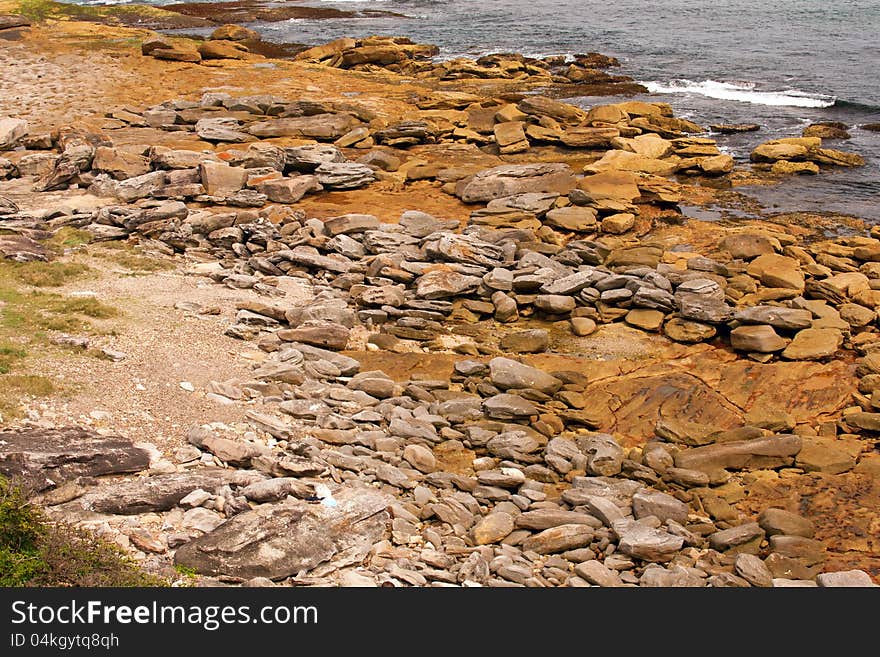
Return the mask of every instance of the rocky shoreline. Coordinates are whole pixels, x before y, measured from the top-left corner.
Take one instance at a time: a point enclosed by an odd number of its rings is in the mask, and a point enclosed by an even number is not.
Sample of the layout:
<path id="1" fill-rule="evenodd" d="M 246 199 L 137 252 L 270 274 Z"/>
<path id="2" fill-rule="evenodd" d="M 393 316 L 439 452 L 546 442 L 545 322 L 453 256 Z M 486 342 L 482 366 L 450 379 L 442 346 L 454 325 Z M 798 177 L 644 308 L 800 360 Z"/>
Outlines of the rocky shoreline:
<path id="1" fill-rule="evenodd" d="M 597 54 L 537 60 L 514 54 L 437 62 L 435 47 L 398 37 L 340 40 L 300 52 L 286 70 L 376 86 L 348 96 L 192 90 L 185 96 L 108 108 L 100 123 L 50 125 L 0 116 L 0 255 L 18 261 L 49 259 L 44 240 L 62 228 L 87 232 L 95 242 L 124 240 L 178 262 L 184 274 L 257 295 L 228 308 L 225 335 L 251 343 L 260 355 L 249 377 L 215 382 L 191 394 L 245 409 L 246 422 L 232 426 L 207 419 L 188 430 L 185 442 L 163 452 L 146 436 L 101 435 L 88 429 L 22 424 L 0 433 L 0 474 L 24 478 L 53 516 L 94 529 L 129 549 L 147 568 L 166 576 L 195 571 L 203 584 L 393 586 L 867 586 L 880 574 L 878 487 L 880 233 L 870 226 L 833 238 L 803 215 L 709 223 L 684 218 L 679 205 L 706 203 L 743 180 L 765 180 L 865 163 L 858 155 L 825 147 L 822 127 L 755 147 L 747 171 L 719 149 L 704 127 L 675 116 L 667 105 L 624 100 L 582 109 L 556 99 L 587 87 L 617 94 L 635 93 L 631 79 L 608 72 L 617 62 Z M 202 42 L 145 34 L 132 53 L 182 79 L 196 69 L 234 73 L 274 63 L 248 48 L 260 35 L 230 24 Z M 181 301 L 178 311 L 196 315 L 216 310 Z M 49 197 L 90 201 L 48 206 Z"/>

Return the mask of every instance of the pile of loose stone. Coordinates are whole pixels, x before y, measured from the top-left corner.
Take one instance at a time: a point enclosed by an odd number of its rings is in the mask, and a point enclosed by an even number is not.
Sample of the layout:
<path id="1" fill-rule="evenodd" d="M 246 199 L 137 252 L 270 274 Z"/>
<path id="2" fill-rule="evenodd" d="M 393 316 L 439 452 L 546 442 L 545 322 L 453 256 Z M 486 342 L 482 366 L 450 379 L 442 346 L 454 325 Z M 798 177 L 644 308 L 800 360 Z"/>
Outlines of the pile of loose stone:
<path id="1" fill-rule="evenodd" d="M 698 432 L 686 423 L 659 423 L 653 441 L 630 450 L 597 429 L 582 372 L 546 372 L 506 357 L 458 361 L 447 379 L 398 382 L 340 353 L 365 336 L 377 349 L 452 350 L 473 356 L 499 354 L 497 347 L 469 338 L 455 327 L 491 319 L 504 326 L 528 318 L 567 322 L 577 336 L 616 320 L 687 344 L 719 338 L 752 359 L 829 359 L 843 347 L 863 351 L 861 394 L 834 431 L 851 441 L 870 441 L 880 425 L 875 406 L 876 309 L 880 306 L 880 239 L 850 236 L 803 246 L 788 234 L 752 229 L 729 233 L 711 256 L 689 254 L 685 262 L 658 243 L 634 238 L 637 222 L 675 211 L 679 186 L 664 177 L 722 156 L 700 140 L 627 132 L 664 123 L 664 108 L 638 116 L 635 105 L 598 107 L 567 131 L 583 135 L 582 148 L 607 150 L 582 176 L 563 164 L 505 165 L 475 172 L 439 168 L 431 175 L 464 202 L 487 204 L 473 212 L 467 226 L 413 210 L 391 225 L 363 213 L 318 220 L 291 206 L 308 193 L 365 186 L 394 167 L 392 148 L 371 150 L 359 163 L 348 160 L 341 147 L 380 143 L 397 149 L 455 136 L 424 121 L 372 130 L 362 110 L 321 103 L 211 94 L 194 104 L 177 101 L 139 113 L 126 110 L 113 116 L 128 125 L 192 131 L 210 142 L 248 142 L 258 137 L 303 137 L 338 143 L 288 146 L 259 142 L 214 153 L 152 148 L 134 154 L 83 132 L 27 136 L 26 125 L 4 123 L 0 141 L 29 148 L 0 163 L 6 177 L 36 176 L 39 191 L 78 185 L 119 202 L 93 211 L 22 212 L 10 201 L 2 226 L 26 234 L 75 225 L 104 240 L 137 235 L 142 243 L 206 262 L 196 268 L 229 287 L 257 289 L 268 301 L 242 304 L 228 334 L 256 341 L 268 355 L 248 379 L 212 383 L 207 394 L 220 403 L 251 403 L 248 431 L 210 424 L 191 431 L 190 443 L 165 460 L 152 446 L 82 433 L 34 431 L 2 434 L 0 472 L 26 477 L 59 517 L 77 519 L 135 549 L 157 565 L 173 563 L 232 582 L 305 584 L 553 586 L 686 585 L 740 586 L 868 584 L 862 571 L 818 574 L 826 554 L 809 521 L 775 508 L 749 523 L 732 507 L 739 472 L 806 466 L 807 439 L 747 425 L 725 432 Z M 503 353 L 540 352 L 550 345 L 546 328 L 502 332 Z M 513 121 L 529 128 L 552 126 L 549 113 L 526 114 L 534 99 L 510 107 L 537 120 Z M 308 288 L 312 303 L 291 308 L 282 301 L 289 284 Z M 598 116 L 620 119 L 595 145 Z M 109 483 L 95 476 L 134 472 L 143 476 Z M 544 98 L 543 112 L 564 110 Z M 856 455 L 837 472 L 853 468 Z"/>
<path id="2" fill-rule="evenodd" d="M 583 407 L 583 373 L 546 372 L 500 356 L 486 363 L 460 360 L 449 380 L 396 383 L 379 371 L 361 372 L 357 360 L 302 344 L 291 344 L 254 372 L 254 381 L 218 384 L 214 394 L 261 397 L 262 409 L 247 412 L 254 429 L 240 436 L 217 424 L 196 428 L 168 462 L 152 446 L 83 432 L 34 430 L 2 434 L 0 465 L 4 473 L 25 476 L 36 489 L 48 489 L 42 500 L 59 517 L 77 521 L 150 557 L 146 563 L 174 563 L 231 583 L 268 584 L 270 580 L 298 585 L 707 586 L 871 585 L 862 570 L 819 574 L 827 554 L 808 520 L 780 509 L 766 509 L 755 522 L 746 522 L 724 498 L 736 493 L 737 471 L 782 469 L 795 465 L 802 438 L 746 427 L 710 435 L 703 446 L 690 448 L 664 440 L 670 432 L 658 426 L 658 437 L 640 448 L 625 450 L 609 435 L 585 430 L 583 415 L 566 409 Z M 151 466 L 141 477 L 98 484 L 95 475 L 136 471 Z M 469 461 L 466 470 L 453 466 L 457 457 Z"/>

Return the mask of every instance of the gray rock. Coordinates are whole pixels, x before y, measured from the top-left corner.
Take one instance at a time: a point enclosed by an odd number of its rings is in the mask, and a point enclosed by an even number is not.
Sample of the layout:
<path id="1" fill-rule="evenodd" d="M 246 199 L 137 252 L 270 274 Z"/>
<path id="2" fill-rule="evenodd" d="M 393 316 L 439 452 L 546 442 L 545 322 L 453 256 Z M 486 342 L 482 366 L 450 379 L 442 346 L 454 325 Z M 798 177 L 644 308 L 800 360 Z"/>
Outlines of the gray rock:
<path id="1" fill-rule="evenodd" d="M 812 327 L 812 313 L 808 310 L 764 305 L 766 306 L 755 306 L 739 309 L 733 315 L 733 320 L 747 324 L 767 324 L 777 329 L 790 330 L 798 330 Z"/>
<path id="2" fill-rule="evenodd" d="M 434 233 L 444 231 L 455 231 L 459 226 L 459 222 L 455 220 L 449 220 L 439 219 L 429 214 L 419 211 L 409 210 L 402 213 L 398 223 L 408 234 L 420 239 L 428 236 Z"/>
<path id="3" fill-rule="evenodd" d="M 736 572 L 753 586 L 760 587 L 773 587 L 773 575 L 769 569 L 760 558 L 751 554 L 742 553 L 737 555 L 735 562 L 735 568 Z"/>
<path id="4" fill-rule="evenodd" d="M 632 499 L 634 518 L 639 519 L 650 516 L 655 516 L 663 522 L 670 520 L 683 524 L 687 522 L 689 510 L 686 504 L 668 494 L 649 489 L 645 489 L 636 493 Z"/>
<path id="5" fill-rule="evenodd" d="M 471 235 L 463 235 L 448 233 L 442 235 L 437 245 L 437 250 L 446 259 L 451 261 L 484 266 L 493 268 L 499 265 L 504 259 L 504 252 L 502 248 L 479 239 Z"/>
<path id="6" fill-rule="evenodd" d="M 391 435 L 397 436 L 408 439 L 418 439 L 430 443 L 435 443 L 439 441 L 437 431 L 433 424 L 426 421 L 413 419 L 393 418 L 389 424 L 388 431 Z"/>
<path id="7" fill-rule="evenodd" d="M 705 580 L 689 570 L 677 565 L 673 565 L 668 568 L 656 567 L 646 568 L 639 582 L 642 587 L 684 588 L 699 587 L 703 587 L 707 584 Z"/>
<path id="8" fill-rule="evenodd" d="M 592 515 L 562 509 L 544 508 L 527 511 L 516 516 L 515 525 L 519 528 L 539 531 L 566 524 L 584 524 L 598 529 L 603 523 Z"/>
<path id="9" fill-rule="evenodd" d="M 497 357 L 489 361 L 490 377 L 493 384 L 502 390 L 513 389 L 533 388 L 546 394 L 552 394 L 558 391 L 562 385 L 562 381 L 538 369 L 507 358 Z"/>
<path id="10" fill-rule="evenodd" d="M 207 435 L 197 441 L 196 446 L 213 454 L 222 461 L 236 467 L 248 467 L 252 459 L 266 453 L 269 448 L 251 443 L 237 441 L 212 435 Z M 190 433 L 191 441 L 195 433 Z"/>
<path id="11" fill-rule="evenodd" d="M 724 291 L 716 281 L 706 279 L 691 279 L 679 285 L 674 296 L 680 316 L 685 319 L 716 324 L 728 321 L 733 313 L 733 309 L 725 303 Z"/>
<path id="12" fill-rule="evenodd" d="M 815 581 L 807 580 L 801 580 L 782 578 L 773 578 L 773 588 L 800 588 L 805 587 L 809 588 L 818 586 Z"/>
<path id="13" fill-rule="evenodd" d="M 250 501 L 260 503 L 275 502 L 285 499 L 288 495 L 303 499 L 311 498 L 314 494 L 314 489 L 311 485 L 291 477 L 277 477 L 253 483 L 243 488 L 240 493 Z"/>
<path id="14" fill-rule="evenodd" d="M 292 204 L 298 202 L 308 193 L 322 191 L 323 187 L 315 176 L 307 175 L 295 176 L 297 177 L 269 180 L 256 185 L 257 192 L 264 194 L 269 201 L 276 203 Z"/>
<path id="15" fill-rule="evenodd" d="M 442 299 L 455 297 L 472 292 L 480 285 L 481 281 L 479 277 L 466 275 L 451 271 L 438 269 L 424 274 L 418 279 L 416 287 L 416 295 L 423 299 Z"/>
<path id="16" fill-rule="evenodd" d="M 305 306 L 288 309 L 276 319 L 284 319 L 293 327 L 297 327 L 309 321 L 326 321 L 335 323 L 351 329 L 355 324 L 356 320 L 354 311 L 348 308 L 344 301 L 340 300 L 329 300 L 322 302 L 316 301 Z"/>
<path id="17" fill-rule="evenodd" d="M 206 533 L 211 532 L 226 520 L 219 513 L 200 507 L 190 509 L 184 513 L 182 523 L 183 529 L 195 530 Z"/>
<path id="18" fill-rule="evenodd" d="M 518 308 L 516 301 L 500 290 L 492 294 L 491 301 L 495 309 L 494 316 L 495 320 L 501 323 L 508 323 L 516 321 L 519 317 Z"/>
<path id="19" fill-rule="evenodd" d="M 757 523 L 748 523 L 713 533 L 709 537 L 710 546 L 714 549 L 720 551 L 724 551 L 742 546 L 759 542 L 765 536 L 764 532 Z M 756 544 L 753 551 L 757 551 Z"/>
<path id="20" fill-rule="evenodd" d="M 197 488 L 211 492 L 229 481 L 227 471 L 223 470 L 163 474 L 127 481 L 118 482 L 102 486 L 97 490 L 86 494 L 77 501 L 78 506 L 100 513 L 131 515 L 157 511 L 166 511 L 178 504 L 180 500 Z M 255 473 L 255 481 L 264 478 L 259 473 Z"/>
<path id="21" fill-rule="evenodd" d="M 535 406 L 520 396 L 511 394 L 500 394 L 486 399 L 483 403 L 483 409 L 487 416 L 493 419 L 504 420 L 510 420 L 527 419 L 530 417 L 538 415 L 538 411 Z"/>
<path id="22" fill-rule="evenodd" d="M 127 204 L 150 196 L 164 186 L 166 173 L 160 171 L 156 171 L 120 181 L 106 181 L 107 193 L 96 193 L 101 191 L 101 185 L 100 180 L 103 176 L 98 176 L 89 191 L 100 196 L 113 196 Z"/>
<path id="23" fill-rule="evenodd" d="M 732 441 L 677 451 L 674 457 L 676 468 L 709 472 L 720 469 L 771 468 L 793 465 L 795 457 L 802 447 L 801 437 L 794 435 L 778 435 L 768 437 L 742 441 Z"/>
<path id="24" fill-rule="evenodd" d="M 396 386 L 394 381 L 383 372 L 379 371 L 371 371 L 369 372 L 362 372 L 356 375 L 348 382 L 347 387 L 352 390 L 358 390 L 378 399 L 385 399 L 395 396 Z"/>
<path id="25" fill-rule="evenodd" d="M 0 474 L 8 478 L 13 477 L 27 487 L 39 492 L 79 477 L 86 477 L 137 472 L 148 468 L 150 464 L 149 452 L 136 446 L 132 441 L 116 436 L 103 436 L 88 430 L 79 428 L 33 429 L 0 432 Z"/>
<path id="26" fill-rule="evenodd" d="M 371 489 L 342 488 L 332 493 L 337 506 L 294 501 L 260 507 L 237 515 L 210 533 L 196 539 L 178 549 L 175 555 L 175 564 L 188 567 L 204 575 L 222 575 L 247 578 L 266 577 L 275 581 L 297 574 L 305 574 L 322 564 L 330 562 L 337 567 L 360 564 L 374 544 L 384 536 L 390 517 L 386 510 L 393 500 L 390 496 Z"/>
<path id="27" fill-rule="evenodd" d="M 808 538 L 813 538 L 815 531 L 815 526 L 811 521 L 801 516 L 782 509 L 774 508 L 767 508 L 759 515 L 758 522 L 762 529 L 766 532 L 767 536 L 773 536 L 778 534 L 794 536 L 800 536 Z"/>
<path id="28" fill-rule="evenodd" d="M 590 286 L 598 280 L 599 276 L 594 270 L 587 270 L 577 272 L 568 276 L 561 277 L 544 284 L 541 288 L 541 292 L 547 295 L 571 295 L 576 294 L 585 288 Z"/>
<path id="29" fill-rule="evenodd" d="M 358 233 L 378 228 L 380 224 L 379 220 L 375 215 L 350 213 L 325 220 L 324 226 L 329 235 L 334 236 L 342 234 Z"/>
<path id="30" fill-rule="evenodd" d="M 504 488 L 517 488 L 526 482 L 526 477 L 522 470 L 510 467 L 493 470 L 484 470 L 477 473 L 477 480 L 481 485 Z"/>
<path id="31" fill-rule="evenodd" d="M 418 240 L 407 234 L 389 225 L 382 225 L 379 230 L 366 231 L 363 236 L 362 242 L 367 252 L 375 254 L 386 253 L 398 256 L 405 255 L 416 257 L 419 253 L 416 248 Z"/>
<path id="32" fill-rule="evenodd" d="M 541 447 L 540 443 L 521 432 L 507 432 L 496 436 L 487 442 L 486 447 L 490 454 L 502 458 L 520 461 L 537 461 L 539 457 L 530 458 L 530 456 L 536 453 Z"/>
<path id="33" fill-rule="evenodd" d="M 622 581 L 618 572 L 610 569 L 600 562 L 596 560 L 590 560 L 575 565 L 575 573 L 582 578 L 591 584 L 602 587 L 620 587 L 624 586 Z"/>
<path id="34" fill-rule="evenodd" d="M 365 186 L 374 181 L 375 177 L 373 170 L 365 165 L 353 162 L 345 162 L 341 163 L 324 163 L 315 168 L 315 175 L 320 183 L 326 188 L 339 190 L 354 189 Z"/>
<path id="35" fill-rule="evenodd" d="M 195 125 L 195 131 L 198 136 L 205 141 L 218 142 L 226 142 L 237 143 L 253 141 L 253 137 L 241 130 L 241 121 L 232 117 L 218 117 L 216 118 L 204 118 L 197 121 Z"/>
<path id="36" fill-rule="evenodd" d="M 522 193 L 543 192 L 553 192 L 566 195 L 575 185 L 575 178 L 567 164 L 527 164 L 525 165 L 504 165 L 485 170 L 462 180 L 456 185 L 455 194 L 465 203 L 485 202 Z"/>
<path id="37" fill-rule="evenodd" d="M 615 522 L 626 519 L 619 506 L 609 499 L 596 495 L 586 495 L 582 501 L 586 507 L 590 510 L 591 514 L 600 520 L 606 527 L 613 527 Z"/>
<path id="38" fill-rule="evenodd" d="M 426 473 L 434 472 L 437 468 L 436 458 L 431 450 L 425 446 L 414 444 L 410 444 L 405 447 L 403 453 L 403 458 L 413 467 L 421 472 Z"/>
<path id="39" fill-rule="evenodd" d="M 483 281 L 486 286 L 492 290 L 507 291 L 511 291 L 513 288 L 514 275 L 510 270 L 502 268 L 496 267 L 483 276 Z"/>
<path id="40" fill-rule="evenodd" d="M 275 381 L 297 385 L 301 384 L 305 379 L 305 371 L 299 364 L 287 363 L 268 362 L 253 371 L 253 377 L 259 381 Z"/>
<path id="41" fill-rule="evenodd" d="M 295 328 L 279 330 L 275 333 L 280 339 L 286 342 L 294 342 L 337 351 L 344 350 L 347 346 L 351 330 L 345 326 L 334 322 L 319 320 L 307 320 Z"/>
<path id="42" fill-rule="evenodd" d="M 849 570 L 824 573 L 817 576 L 816 583 L 821 587 L 877 587 L 869 574 L 862 570 Z"/>
<path id="43" fill-rule="evenodd" d="M 725 572 L 722 572 L 711 576 L 705 581 L 706 585 L 715 588 L 748 588 L 751 586 L 748 581 L 743 578 L 733 574 Z"/>
<path id="44" fill-rule="evenodd" d="M 10 149 L 28 134 L 29 128 L 28 122 L 22 119 L 11 118 L 7 117 L 0 117 L 0 151 Z"/>
<path id="45" fill-rule="evenodd" d="M 625 455 L 623 450 L 610 434 L 596 433 L 577 437 L 577 444 L 580 449 L 587 457 L 587 467 L 589 472 L 598 476 L 612 476 L 621 473 L 622 463 Z"/>
<path id="46" fill-rule="evenodd" d="M 351 261 L 346 258 L 326 256 L 320 254 L 314 247 L 306 246 L 298 246 L 293 249 L 276 252 L 275 256 L 284 258 L 296 264 L 318 270 L 325 270 L 337 273 L 346 273 L 351 269 L 352 265 Z"/>
<path id="47" fill-rule="evenodd" d="M 285 148 L 285 157 L 287 166 L 297 171 L 311 173 L 321 164 L 330 163 L 342 163 L 347 161 L 346 157 L 337 147 L 327 144 L 309 144 L 302 146 Z"/>
<path id="48" fill-rule="evenodd" d="M 572 296 L 554 295 L 540 295 L 535 298 L 534 305 L 537 309 L 550 314 L 564 314 L 569 313 L 575 308 L 576 304 L 575 300 Z"/>
<path id="49" fill-rule="evenodd" d="M 643 286 L 634 293 L 631 302 L 634 307 L 658 310 L 664 312 L 671 312 L 675 307 L 675 300 L 672 294 L 666 290 Z"/>
<path id="50" fill-rule="evenodd" d="M 248 129 L 249 134 L 262 138 L 273 137 L 282 137 L 309 138 L 321 141 L 333 141 L 341 137 L 360 125 L 359 121 L 349 114 L 343 113 L 336 114 L 322 113 L 308 116 L 275 119 L 251 124 Z"/>
<path id="51" fill-rule="evenodd" d="M 646 561 L 655 562 L 666 562 L 672 559 L 678 551 L 682 549 L 684 543 L 683 539 L 660 529 L 656 529 L 633 520 L 622 519 L 614 522 L 612 527 L 619 540 L 619 547 L 621 552 L 626 555 Z"/>

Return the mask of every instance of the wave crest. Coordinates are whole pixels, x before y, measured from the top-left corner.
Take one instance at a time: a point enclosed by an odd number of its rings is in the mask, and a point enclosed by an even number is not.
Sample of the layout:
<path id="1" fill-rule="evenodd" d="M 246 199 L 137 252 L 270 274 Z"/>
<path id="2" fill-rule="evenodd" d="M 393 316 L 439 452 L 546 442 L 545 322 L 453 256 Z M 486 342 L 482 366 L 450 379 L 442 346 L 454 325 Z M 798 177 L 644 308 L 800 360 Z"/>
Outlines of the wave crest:
<path id="1" fill-rule="evenodd" d="M 833 95 L 813 94 L 794 89 L 779 91 L 757 91 L 755 83 L 734 83 L 706 80 L 701 82 L 684 79 L 677 79 L 666 82 L 655 81 L 641 82 L 652 93 L 688 93 L 702 95 L 710 98 L 773 106 L 785 106 L 815 108 L 825 108 L 833 106 L 837 100 Z"/>

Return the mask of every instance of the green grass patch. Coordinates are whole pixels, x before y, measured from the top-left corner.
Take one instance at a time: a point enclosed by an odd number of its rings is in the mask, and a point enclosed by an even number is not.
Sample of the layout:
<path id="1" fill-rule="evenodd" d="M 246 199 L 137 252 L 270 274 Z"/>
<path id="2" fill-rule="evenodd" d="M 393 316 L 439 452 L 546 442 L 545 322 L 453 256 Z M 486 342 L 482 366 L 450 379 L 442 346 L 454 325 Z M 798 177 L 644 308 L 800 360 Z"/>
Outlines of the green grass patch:
<path id="1" fill-rule="evenodd" d="M 27 397 L 34 398 L 50 396 L 57 391 L 52 381 L 46 377 L 30 375 L 18 371 L 27 358 L 36 357 L 50 349 L 47 332 L 52 331 L 85 334 L 105 334 L 112 330 L 103 321 L 121 315 L 117 309 L 92 297 L 84 296 L 71 297 L 45 291 L 38 288 L 57 287 L 92 272 L 85 264 L 65 262 L 49 262 L 13 263 L 0 261 L 0 416 L 5 422 L 21 413 L 21 401 Z"/>
<path id="2" fill-rule="evenodd" d="M 35 338 L 40 331 L 51 330 L 67 332 L 74 331 L 93 333 L 94 329 L 88 319 L 108 319 L 119 316 L 119 310 L 92 297 L 67 297 L 51 293 L 37 292 L 25 292 L 0 286 L 0 301 L 5 302 L 0 311 L 0 338 L 12 335 Z"/>
<path id="3" fill-rule="evenodd" d="M 143 572 L 120 548 L 85 531 L 63 523 L 49 521 L 40 509 L 30 503 L 21 488 L 13 485 L 0 476 L 0 586 L 61 586 L 144 587 L 167 586 L 167 581 Z"/>
<path id="4" fill-rule="evenodd" d="M 49 396 L 58 390 L 55 385 L 50 379 L 42 376 L 8 373 L 0 374 L 0 418 L 5 422 L 21 415 L 20 401 L 26 397 L 36 398 Z"/>
<path id="5" fill-rule="evenodd" d="M 112 241 L 103 243 L 90 251 L 90 255 L 114 264 L 133 273 L 151 273 L 169 270 L 175 268 L 175 263 L 164 258 L 145 255 L 128 242 L 120 241 Z"/>
<path id="6" fill-rule="evenodd" d="M 71 248 L 90 243 L 93 238 L 92 234 L 86 231 L 70 227 L 62 227 L 45 243 L 54 250 L 61 251 L 66 248 Z"/>
<path id="7" fill-rule="evenodd" d="M 156 7 L 140 4 L 116 6 L 101 6 L 68 4 L 46 0 L 20 0 L 18 12 L 34 21 L 42 21 L 48 19 L 65 19 L 113 24 L 117 23 L 135 25 L 139 22 L 164 18 L 179 18 L 178 14 Z"/>
<path id="8" fill-rule="evenodd" d="M 119 311 L 115 308 L 103 303 L 92 297 L 59 297 L 55 295 L 44 295 L 36 293 L 32 296 L 46 311 L 57 314 L 77 314 L 98 319 L 108 319 L 119 315 Z"/>
<path id="9" fill-rule="evenodd" d="M 72 262 L 45 262 L 35 261 L 20 263 L 4 261 L 0 263 L 0 281 L 7 280 L 11 283 L 18 283 L 35 287 L 60 287 L 72 281 L 82 278 L 92 270 L 86 264 Z"/>
<path id="10" fill-rule="evenodd" d="M 27 351 L 23 348 L 6 341 L 0 341 L 0 374 L 7 374 L 14 363 L 22 359 L 27 355 Z"/>

